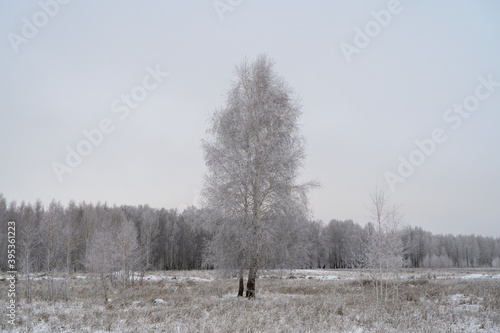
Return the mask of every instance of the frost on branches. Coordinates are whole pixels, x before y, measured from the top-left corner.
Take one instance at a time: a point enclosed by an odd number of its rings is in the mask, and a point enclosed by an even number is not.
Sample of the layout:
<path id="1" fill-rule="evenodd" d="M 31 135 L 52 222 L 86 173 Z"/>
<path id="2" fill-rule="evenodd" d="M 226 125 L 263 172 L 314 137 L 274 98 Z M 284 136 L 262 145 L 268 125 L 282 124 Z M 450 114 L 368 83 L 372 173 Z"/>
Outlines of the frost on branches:
<path id="1" fill-rule="evenodd" d="M 289 226 L 299 234 L 300 226 L 296 224 L 297 219 L 304 220 L 307 214 L 307 192 L 316 183 L 297 184 L 298 173 L 303 164 L 305 156 L 304 146 L 305 140 L 299 131 L 298 120 L 301 113 L 298 102 L 293 98 L 291 90 L 273 71 L 271 61 L 264 55 L 260 55 L 253 64 L 244 63 L 236 68 L 236 79 L 228 93 L 226 105 L 212 114 L 208 133 L 210 138 L 203 142 L 204 155 L 208 171 L 205 180 L 203 195 L 206 205 L 216 213 L 216 235 L 209 247 L 216 268 L 238 270 L 240 281 L 239 295 L 243 295 L 243 272 L 248 270 L 248 278 L 246 296 L 250 298 L 255 297 L 255 282 L 258 270 L 265 262 L 269 261 L 280 242 L 287 242 L 283 238 Z"/>

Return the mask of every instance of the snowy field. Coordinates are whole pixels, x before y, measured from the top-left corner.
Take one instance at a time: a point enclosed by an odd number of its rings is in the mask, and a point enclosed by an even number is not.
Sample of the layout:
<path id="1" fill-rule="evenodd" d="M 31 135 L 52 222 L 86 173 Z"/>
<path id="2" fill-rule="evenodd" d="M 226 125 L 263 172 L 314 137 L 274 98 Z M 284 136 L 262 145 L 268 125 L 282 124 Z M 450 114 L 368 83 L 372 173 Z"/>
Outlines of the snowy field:
<path id="1" fill-rule="evenodd" d="M 18 323 L 15 327 L 8 326 L 6 316 L 2 315 L 0 330 L 10 332 L 500 332 L 500 270 L 482 269 L 402 270 L 399 282 L 395 281 L 392 274 L 386 274 L 383 279 L 387 294 L 378 303 L 370 272 L 366 270 L 305 270 L 263 271 L 257 283 L 257 299 L 251 300 L 236 297 L 237 279 L 219 279 L 213 271 L 167 272 L 148 272 L 143 282 L 123 290 L 118 286 L 111 287 L 106 303 L 101 288 L 100 281 L 82 273 L 72 276 L 70 284 L 70 301 L 63 301 L 63 277 L 56 277 L 54 284 L 59 293 L 55 302 L 49 303 L 43 300 L 47 280 L 43 275 L 34 276 L 31 305 L 24 301 L 26 280 L 21 276 L 17 287 L 20 298 L 16 311 Z M 7 282 L 0 276 L 2 291 L 0 307 L 6 309 Z"/>

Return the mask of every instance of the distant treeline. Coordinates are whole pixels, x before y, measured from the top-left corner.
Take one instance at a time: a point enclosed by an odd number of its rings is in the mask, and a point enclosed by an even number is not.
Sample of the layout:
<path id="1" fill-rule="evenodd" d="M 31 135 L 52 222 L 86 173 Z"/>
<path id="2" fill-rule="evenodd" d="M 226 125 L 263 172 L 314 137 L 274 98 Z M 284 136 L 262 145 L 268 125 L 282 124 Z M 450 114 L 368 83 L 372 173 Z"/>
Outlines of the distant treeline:
<path id="1" fill-rule="evenodd" d="M 53 200 L 46 208 L 40 201 L 33 203 L 8 202 L 0 193 L 0 270 L 7 271 L 7 221 L 16 221 L 17 264 L 19 272 L 62 271 L 100 271 L 98 265 L 104 262 L 111 271 L 130 270 L 134 271 L 212 269 L 204 260 L 206 244 L 213 238 L 215 225 L 211 220 L 208 210 L 191 207 L 183 211 L 150 208 L 146 205 L 111 207 L 106 204 L 74 203 L 65 206 Z M 418 227 L 408 227 L 401 230 L 399 236 L 402 244 L 403 266 L 412 268 L 421 267 L 439 268 L 454 267 L 500 267 L 500 238 L 471 235 L 434 235 Z M 333 220 L 326 224 L 316 221 L 303 221 L 302 237 L 297 237 L 304 255 L 308 258 L 307 263 L 295 268 L 354 268 L 367 266 L 370 249 L 367 245 L 377 232 L 376 226 L 371 223 L 362 226 L 350 220 L 344 221 Z M 105 255 L 107 260 L 98 260 Z M 280 262 L 274 262 L 278 267 Z"/>

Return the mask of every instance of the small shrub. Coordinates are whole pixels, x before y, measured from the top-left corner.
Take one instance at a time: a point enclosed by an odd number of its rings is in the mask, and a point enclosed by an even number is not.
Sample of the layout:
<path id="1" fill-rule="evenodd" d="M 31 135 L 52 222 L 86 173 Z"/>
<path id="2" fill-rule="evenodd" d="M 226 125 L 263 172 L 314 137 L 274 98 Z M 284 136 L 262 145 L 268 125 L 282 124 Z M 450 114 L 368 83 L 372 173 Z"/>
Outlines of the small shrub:
<path id="1" fill-rule="evenodd" d="M 343 316 L 344 314 L 344 309 L 342 305 L 338 307 L 335 313 L 340 316 Z"/>

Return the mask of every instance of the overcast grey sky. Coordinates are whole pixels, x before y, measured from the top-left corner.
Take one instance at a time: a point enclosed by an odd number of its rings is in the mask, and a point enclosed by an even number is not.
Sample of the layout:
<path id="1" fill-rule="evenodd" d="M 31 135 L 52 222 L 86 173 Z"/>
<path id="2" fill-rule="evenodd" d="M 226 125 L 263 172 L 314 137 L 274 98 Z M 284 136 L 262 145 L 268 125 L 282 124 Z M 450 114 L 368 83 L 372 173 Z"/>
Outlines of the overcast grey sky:
<path id="1" fill-rule="evenodd" d="M 263 52 L 275 61 L 275 69 L 300 97 L 303 114 L 301 121 L 309 152 L 302 178 L 319 180 L 323 186 L 309 195 L 314 217 L 327 222 L 331 219 L 350 219 L 365 225 L 370 191 L 376 184 L 387 189 L 395 202 L 403 204 L 408 224 L 437 233 L 500 235 L 500 74 L 500 4 L 496 1 L 242 1 L 238 0 L 204 1 L 79 1 L 75 0 L 1 1 L 0 24 L 1 71 L 0 82 L 0 192 L 9 200 L 75 201 L 102 202 L 182 209 L 196 201 L 205 170 L 200 140 L 205 137 L 208 116 L 214 109 L 223 106 L 236 65 Z M 66 162 L 70 150 L 88 155 L 68 158 L 73 167 Z M 93 145 L 83 132 L 91 133 Z"/>

